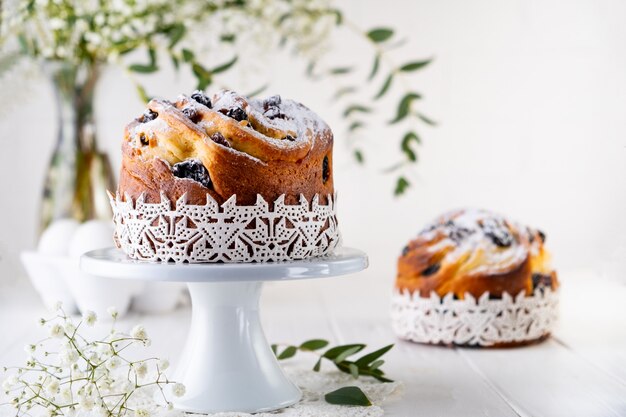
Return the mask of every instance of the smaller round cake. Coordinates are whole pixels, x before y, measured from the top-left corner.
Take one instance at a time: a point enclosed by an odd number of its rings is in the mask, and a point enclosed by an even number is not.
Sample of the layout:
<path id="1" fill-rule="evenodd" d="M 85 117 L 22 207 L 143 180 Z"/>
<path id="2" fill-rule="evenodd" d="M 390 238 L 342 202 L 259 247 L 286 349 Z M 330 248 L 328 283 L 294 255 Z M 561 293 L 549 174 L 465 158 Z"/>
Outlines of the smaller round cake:
<path id="1" fill-rule="evenodd" d="M 558 313 L 558 285 L 557 275 L 550 265 L 550 257 L 544 246 L 546 235 L 540 230 L 527 227 L 485 210 L 459 210 L 442 215 L 423 230 L 405 246 L 399 259 L 392 305 L 392 317 L 394 330 L 401 338 L 424 343 L 473 346 L 515 346 L 541 340 L 549 335 Z"/>

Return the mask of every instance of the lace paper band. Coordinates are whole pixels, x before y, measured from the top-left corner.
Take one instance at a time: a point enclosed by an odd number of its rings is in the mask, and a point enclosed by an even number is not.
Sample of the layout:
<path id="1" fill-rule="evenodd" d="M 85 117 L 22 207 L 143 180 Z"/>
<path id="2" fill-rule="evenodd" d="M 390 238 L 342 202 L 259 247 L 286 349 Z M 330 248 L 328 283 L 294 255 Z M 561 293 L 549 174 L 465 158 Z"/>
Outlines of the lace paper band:
<path id="1" fill-rule="evenodd" d="M 157 262 L 195 263 L 218 262 L 256 262 L 295 260 L 326 255 L 333 251 L 341 242 L 336 215 L 336 196 L 328 196 L 328 204 L 321 205 L 317 194 L 310 204 L 302 195 L 298 205 L 285 205 L 283 196 L 276 199 L 271 211 L 267 202 L 258 194 L 256 204 L 248 206 L 237 206 L 235 195 L 221 205 L 208 195 L 206 205 L 195 205 L 187 204 L 185 195 L 174 203 L 162 194 L 160 203 L 145 203 L 142 195 L 134 203 L 128 195 L 125 202 L 118 196 L 109 195 L 114 215 L 116 244 L 132 259 Z"/>
<path id="2" fill-rule="evenodd" d="M 467 293 L 464 300 L 454 299 L 453 294 L 448 294 L 442 298 L 433 292 L 429 298 L 395 290 L 392 296 L 391 318 L 393 330 L 399 337 L 420 343 L 489 346 L 500 343 L 521 342 L 535 340 L 550 333 L 554 324 L 558 318 L 558 291 L 544 290 L 535 290 L 533 296 L 526 296 L 523 291 L 514 298 L 506 292 L 501 299 L 489 299 L 489 294 L 485 293 L 477 299 Z"/>

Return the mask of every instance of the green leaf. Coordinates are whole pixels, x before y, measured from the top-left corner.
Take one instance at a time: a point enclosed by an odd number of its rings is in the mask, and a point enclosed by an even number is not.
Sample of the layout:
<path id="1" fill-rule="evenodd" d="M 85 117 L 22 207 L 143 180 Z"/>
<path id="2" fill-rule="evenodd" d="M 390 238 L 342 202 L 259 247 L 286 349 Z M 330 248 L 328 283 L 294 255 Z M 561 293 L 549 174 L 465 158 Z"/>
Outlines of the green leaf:
<path id="1" fill-rule="evenodd" d="M 395 347 L 393 343 L 382 348 L 370 353 L 363 356 L 354 362 L 359 367 L 365 367 L 369 365 L 381 357 L 386 353 L 392 348 Z"/>
<path id="2" fill-rule="evenodd" d="M 347 350 L 351 350 L 354 348 L 358 348 L 355 353 L 365 348 L 366 344 L 349 344 L 347 345 L 341 345 L 331 348 L 325 352 L 322 356 L 326 358 L 334 361 L 337 357 Z"/>
<path id="3" fill-rule="evenodd" d="M 269 87 L 269 84 L 266 84 L 249 93 L 244 96 L 248 97 L 254 97 L 258 95 L 264 91 Z"/>
<path id="4" fill-rule="evenodd" d="M 387 92 L 390 87 L 392 83 L 393 77 L 393 73 L 387 77 L 380 90 L 373 99 L 376 100 L 380 98 Z"/>
<path id="5" fill-rule="evenodd" d="M 365 406 L 371 406 L 372 404 L 370 401 L 360 388 L 353 386 L 349 386 L 327 393 L 324 398 L 329 404 L 342 405 Z"/>
<path id="6" fill-rule="evenodd" d="M 152 47 L 148 49 L 148 52 L 150 65 L 155 67 L 157 66 L 156 63 L 157 61 L 156 50 Z"/>
<path id="7" fill-rule="evenodd" d="M 347 366 L 349 366 L 350 373 L 354 379 L 358 379 L 359 373 L 359 371 L 358 366 L 353 363 L 351 363 Z"/>
<path id="8" fill-rule="evenodd" d="M 355 347 L 348 349 L 347 349 L 343 351 L 334 358 L 334 362 L 336 363 L 340 363 L 347 359 L 349 357 L 357 353 L 361 350 L 363 349 L 363 348 L 359 346 L 355 346 Z"/>
<path id="9" fill-rule="evenodd" d="M 420 139 L 415 132 L 408 132 L 403 138 L 401 145 L 401 149 L 406 155 L 408 159 L 412 162 L 417 161 L 417 156 L 415 152 L 411 146 L 411 142 L 414 141 L 418 144 L 420 143 Z"/>
<path id="10" fill-rule="evenodd" d="M 386 28 L 377 28 L 370 30 L 367 34 L 368 38 L 374 42 L 378 43 L 383 42 L 389 39 L 393 36 L 394 33 L 392 29 Z"/>
<path id="11" fill-rule="evenodd" d="M 351 114 L 355 112 L 367 113 L 371 112 L 371 108 L 364 106 L 355 104 L 348 107 L 346 109 L 343 114 L 344 117 L 348 117 Z"/>
<path id="12" fill-rule="evenodd" d="M 408 188 L 409 188 L 410 184 L 407 179 L 401 176 L 397 179 L 396 186 L 394 192 L 394 196 L 399 196 L 405 193 Z"/>
<path id="13" fill-rule="evenodd" d="M 139 73 L 152 73 L 157 71 L 158 67 L 155 65 L 150 65 L 134 64 L 129 66 L 129 70 Z"/>
<path id="14" fill-rule="evenodd" d="M 431 126 L 436 126 L 437 124 L 436 122 L 423 114 L 418 112 L 417 114 L 416 112 L 417 117 L 425 123 Z"/>
<path id="15" fill-rule="evenodd" d="M 147 93 L 144 87 L 138 84 L 135 85 L 138 94 L 144 103 L 148 103 L 150 100 L 150 98 Z"/>
<path id="16" fill-rule="evenodd" d="M 355 150 L 354 152 L 354 156 L 356 160 L 359 164 L 363 164 L 364 162 L 364 158 L 362 152 L 359 150 Z"/>
<path id="17" fill-rule="evenodd" d="M 277 354 L 278 346 L 277 344 L 272 344 L 271 347 L 271 349 L 275 356 Z"/>
<path id="18" fill-rule="evenodd" d="M 335 15 L 336 19 L 337 20 L 335 22 L 337 26 L 341 25 L 343 22 L 343 15 L 341 11 L 337 9 L 330 9 L 328 12 L 331 14 Z"/>
<path id="19" fill-rule="evenodd" d="M 179 60 L 176 56 L 172 55 L 170 56 L 172 63 L 172 64 L 176 70 L 178 70 L 180 66 L 180 64 Z"/>
<path id="20" fill-rule="evenodd" d="M 322 358 L 320 357 L 316 363 L 313 368 L 313 371 L 318 372 L 320 371 L 321 367 Z"/>
<path id="21" fill-rule="evenodd" d="M 225 71 L 232 67 L 237 61 L 239 57 L 235 55 L 233 59 L 210 70 L 211 73 L 214 74 L 220 73 Z"/>
<path id="22" fill-rule="evenodd" d="M 428 65 L 432 60 L 433 59 L 429 59 L 427 60 L 410 62 L 410 63 L 405 64 L 399 68 L 399 71 L 408 72 L 415 71 L 420 69 Z"/>
<path id="23" fill-rule="evenodd" d="M 337 67 L 329 70 L 329 73 L 332 75 L 340 75 L 349 73 L 353 70 L 352 69 L 351 67 Z"/>
<path id="24" fill-rule="evenodd" d="M 381 359 L 380 359 L 371 363 L 368 368 L 370 370 L 375 370 L 377 369 L 385 363 L 385 361 Z"/>
<path id="25" fill-rule="evenodd" d="M 398 106 L 397 113 L 394 119 L 388 122 L 390 124 L 394 124 L 404 119 L 409 113 L 411 104 L 414 100 L 421 99 L 421 94 L 411 92 L 406 94 L 401 100 Z"/>
<path id="26" fill-rule="evenodd" d="M 192 63 L 192 70 L 197 79 L 198 83 L 196 88 L 200 90 L 205 90 L 207 86 L 211 84 L 212 80 L 212 74 L 198 63 Z"/>
<path id="27" fill-rule="evenodd" d="M 184 25 L 180 23 L 174 25 L 168 30 L 167 35 L 170 41 L 168 47 L 170 49 L 174 47 L 184 36 L 186 33 L 186 29 Z"/>
<path id="28" fill-rule="evenodd" d="M 327 346 L 329 343 L 328 341 L 321 339 L 314 339 L 303 342 L 300 346 L 300 349 L 308 350 L 313 351 L 321 349 Z"/>
<path id="29" fill-rule="evenodd" d="M 349 131 L 351 132 L 356 130 L 365 126 L 364 123 L 363 123 L 359 121 L 354 121 L 349 125 L 348 130 Z"/>
<path id="30" fill-rule="evenodd" d="M 348 94 L 349 94 L 353 93 L 358 90 L 354 87 L 349 86 L 347 87 L 343 87 L 338 90 L 337 91 L 334 95 L 332 99 L 334 101 L 335 101 L 344 96 Z"/>
<path id="31" fill-rule="evenodd" d="M 370 73 L 368 77 L 368 81 L 371 81 L 376 75 L 379 69 L 380 65 L 380 56 L 378 53 L 375 57 L 373 65 Z"/>
<path id="32" fill-rule="evenodd" d="M 183 48 L 182 51 L 182 56 L 184 61 L 186 62 L 190 62 L 194 60 L 195 56 L 193 52 L 187 49 Z"/>
<path id="33" fill-rule="evenodd" d="M 233 43 L 236 39 L 236 35 L 234 34 L 224 34 L 220 36 L 220 40 L 227 43 Z"/>
<path id="34" fill-rule="evenodd" d="M 278 357 L 279 360 L 282 360 L 290 358 L 296 355 L 297 349 L 295 346 L 288 346 L 288 347 L 284 349 L 280 355 Z"/>

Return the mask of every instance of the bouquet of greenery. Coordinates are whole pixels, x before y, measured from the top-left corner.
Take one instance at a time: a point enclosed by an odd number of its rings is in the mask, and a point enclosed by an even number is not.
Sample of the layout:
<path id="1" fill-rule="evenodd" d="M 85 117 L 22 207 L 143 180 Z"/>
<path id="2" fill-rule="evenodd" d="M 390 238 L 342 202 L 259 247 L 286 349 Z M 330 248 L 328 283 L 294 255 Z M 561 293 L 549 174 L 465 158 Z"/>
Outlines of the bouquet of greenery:
<path id="1" fill-rule="evenodd" d="M 290 48 L 309 63 L 307 75 L 313 78 L 337 77 L 340 82 L 333 99 L 340 103 L 348 134 L 349 144 L 357 161 L 363 164 L 365 157 L 357 138 L 364 133 L 366 124 L 377 111 L 378 100 L 389 93 L 398 96 L 394 114 L 383 117 L 382 123 L 407 125 L 399 141 L 400 159 L 388 171 L 397 174 L 395 193 L 400 195 L 408 188 L 407 169 L 418 160 L 416 149 L 421 140 L 416 130 L 419 124 L 434 125 L 433 121 L 416 108 L 422 96 L 410 87 L 409 76 L 429 64 L 429 59 L 411 61 L 396 65 L 389 56 L 391 52 L 402 45 L 391 28 L 379 27 L 363 31 L 346 17 L 332 0 L 15 0 L 1 2 L 0 31 L 0 72 L 8 68 L 22 56 L 47 61 L 61 61 L 83 69 L 95 82 L 100 66 L 109 63 L 119 65 L 127 69 L 142 99 L 148 101 L 149 95 L 133 75 L 157 72 L 168 60 L 177 69 L 193 72 L 199 89 L 204 89 L 213 83 L 216 75 L 231 70 L 241 58 L 237 53 L 240 44 L 254 42 L 260 43 L 269 48 Z M 340 28 L 345 28 L 359 35 L 371 46 L 372 56 L 365 61 L 371 69 L 367 78 L 361 80 L 342 76 L 351 72 L 364 62 L 347 63 L 340 66 L 323 65 L 323 56 L 330 48 L 330 35 Z M 201 50 L 223 48 L 226 56 L 215 65 L 206 65 L 201 58 Z M 146 51 L 145 59 L 139 62 L 134 51 Z M 263 87 L 251 94 L 262 92 Z"/>

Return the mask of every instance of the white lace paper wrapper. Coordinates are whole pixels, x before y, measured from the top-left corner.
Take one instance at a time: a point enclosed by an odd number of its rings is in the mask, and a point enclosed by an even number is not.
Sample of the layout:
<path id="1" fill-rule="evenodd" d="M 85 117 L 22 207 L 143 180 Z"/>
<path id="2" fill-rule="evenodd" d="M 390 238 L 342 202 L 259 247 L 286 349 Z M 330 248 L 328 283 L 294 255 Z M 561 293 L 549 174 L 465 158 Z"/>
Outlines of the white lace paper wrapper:
<path id="1" fill-rule="evenodd" d="M 531 297 L 522 292 L 514 297 L 505 292 L 501 299 L 489 299 L 489 293 L 484 293 L 477 299 L 467 293 L 464 300 L 454 299 L 453 294 L 448 294 L 440 298 L 434 291 L 429 298 L 420 297 L 419 292 L 412 294 L 408 291 L 401 292 L 396 289 L 392 295 L 391 314 L 393 330 L 399 337 L 420 343 L 489 346 L 500 343 L 522 342 L 535 340 L 550 333 L 554 324 L 558 318 L 558 291 L 537 289 Z"/>
<path id="2" fill-rule="evenodd" d="M 118 196 L 110 198 L 114 216 L 116 244 L 132 259 L 156 262 L 196 263 L 217 262 L 261 262 L 294 260 L 322 256 L 330 253 L 341 243 L 336 214 L 336 194 L 328 197 L 328 204 L 320 204 L 317 194 L 310 203 L 301 194 L 299 205 L 286 205 L 282 196 L 274 201 L 273 208 L 258 194 L 256 204 L 247 206 L 237 205 L 235 195 L 220 205 L 208 194 L 205 206 L 188 204 L 184 195 L 173 204 L 163 193 L 160 203 L 145 203 L 142 195 L 135 202 L 127 196 L 125 202 Z"/>

